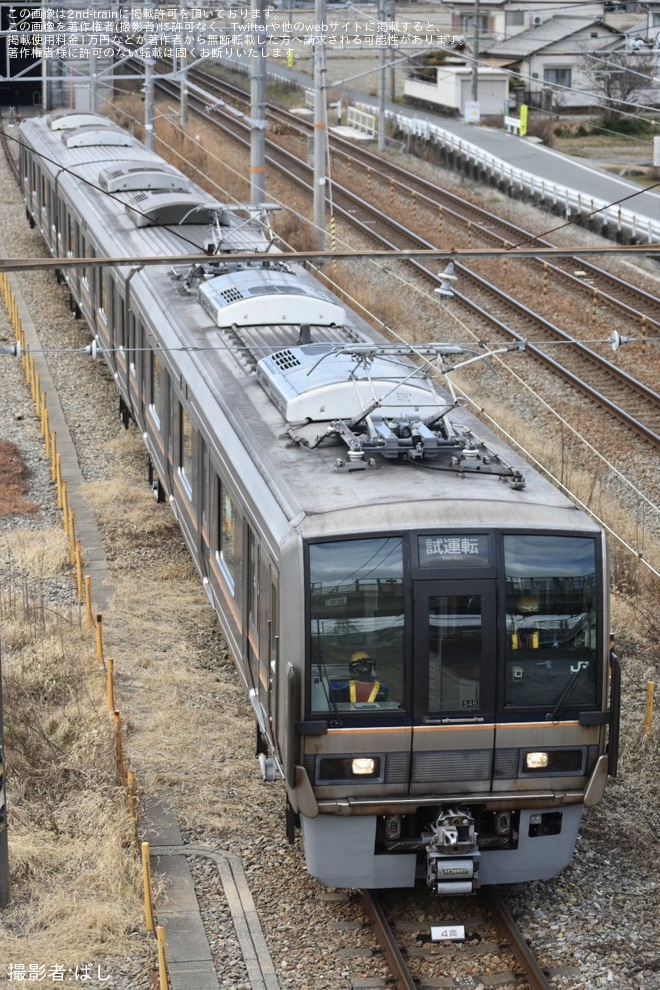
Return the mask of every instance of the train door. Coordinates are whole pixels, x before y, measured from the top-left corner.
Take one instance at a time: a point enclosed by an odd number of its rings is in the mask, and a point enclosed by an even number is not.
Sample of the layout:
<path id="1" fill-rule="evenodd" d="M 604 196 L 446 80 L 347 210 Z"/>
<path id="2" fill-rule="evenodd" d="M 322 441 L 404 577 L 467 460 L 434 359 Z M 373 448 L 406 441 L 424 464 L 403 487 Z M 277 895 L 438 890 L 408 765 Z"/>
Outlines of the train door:
<path id="1" fill-rule="evenodd" d="M 210 565 L 209 561 L 210 553 L 209 494 L 208 447 L 204 437 L 200 434 L 198 438 L 198 511 L 197 515 L 199 522 L 197 530 L 199 543 L 198 549 L 201 572 L 207 587 L 210 574 Z M 210 594 L 208 587 L 206 594 Z"/>
<path id="2" fill-rule="evenodd" d="M 277 712 L 277 700 L 276 691 L 278 683 L 277 670 L 279 643 L 279 627 L 278 623 L 279 609 L 279 576 L 276 570 L 271 565 L 270 572 L 270 586 L 268 632 L 268 660 L 269 680 L 268 685 L 269 701 L 268 708 L 272 720 Z"/>
<path id="3" fill-rule="evenodd" d="M 246 634 L 244 649 L 244 654 L 248 661 L 253 689 L 257 689 L 259 674 L 259 649 L 260 645 L 259 628 L 260 570 L 260 545 L 257 535 L 250 525 L 246 525 L 246 538 L 247 542 L 246 553 L 247 568 L 246 573 L 246 596 L 245 600 L 246 616 L 244 627 Z"/>
<path id="4" fill-rule="evenodd" d="M 421 580 L 414 582 L 413 756 L 411 766 L 411 793 L 422 793 L 433 787 L 436 792 L 452 792 L 469 788 L 471 792 L 491 790 L 495 728 L 494 724 L 497 644 L 495 582 L 487 580 L 458 579 L 454 580 Z"/>
<path id="5" fill-rule="evenodd" d="M 261 560 L 259 615 L 258 697 L 261 714 L 262 728 L 266 736 L 274 745 L 274 733 L 273 729 L 276 699 L 274 695 L 276 688 L 275 665 L 277 656 L 278 638 L 278 574 L 266 553 L 262 551 Z"/>

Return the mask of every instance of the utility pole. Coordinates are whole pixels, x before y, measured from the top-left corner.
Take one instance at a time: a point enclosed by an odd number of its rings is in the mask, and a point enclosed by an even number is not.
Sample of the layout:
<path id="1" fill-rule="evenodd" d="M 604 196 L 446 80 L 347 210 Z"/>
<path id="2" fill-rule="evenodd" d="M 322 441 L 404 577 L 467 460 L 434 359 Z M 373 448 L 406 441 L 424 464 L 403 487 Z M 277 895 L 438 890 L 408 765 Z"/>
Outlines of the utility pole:
<path id="1" fill-rule="evenodd" d="M 174 71 L 179 73 L 180 87 L 179 122 L 182 129 L 186 129 L 188 122 L 188 104 L 189 96 L 187 66 L 187 49 L 184 47 L 179 55 L 174 54 Z M 179 13 L 182 21 L 184 18 L 185 0 L 180 0 L 179 5 Z"/>
<path id="2" fill-rule="evenodd" d="M 317 250 L 325 250 L 326 233 L 325 226 L 326 176 L 327 132 L 327 118 L 325 85 L 326 59 L 325 47 L 323 42 L 324 26 L 326 22 L 326 0 L 315 0 L 315 29 L 316 37 L 314 47 L 314 140 L 313 144 L 314 166 L 314 214 L 313 218 Z"/>
<path id="3" fill-rule="evenodd" d="M 379 0 L 379 8 L 378 18 L 381 30 L 385 35 L 385 43 L 380 46 L 379 53 L 378 109 L 378 150 L 381 152 L 385 150 L 385 131 L 386 127 L 385 108 L 386 68 L 386 45 L 387 31 L 383 31 L 386 17 L 385 10 L 385 0 Z"/>
<path id="4" fill-rule="evenodd" d="M 479 0 L 475 0 L 473 35 L 473 56 L 471 80 L 471 91 L 472 99 L 476 104 L 478 101 L 478 63 L 479 45 L 480 13 L 480 5 Z"/>
<path id="5" fill-rule="evenodd" d="M 96 113 L 98 108 L 98 68 L 96 48 L 93 42 L 90 45 L 90 106 L 89 108 L 92 113 Z M 92 2 L 92 21 L 96 21 L 96 4 Z"/>
<path id="6" fill-rule="evenodd" d="M 389 34 L 396 35 L 396 0 L 386 0 L 386 8 L 389 61 L 389 98 L 391 103 L 396 103 L 396 82 L 395 59 L 395 50 L 394 45 L 389 44 Z"/>
<path id="7" fill-rule="evenodd" d="M 94 114 L 97 110 L 98 105 L 97 88 L 97 62 L 96 49 L 92 46 L 90 54 L 90 111 Z"/>
<path id="8" fill-rule="evenodd" d="M 185 55 L 179 60 L 180 80 L 180 96 L 179 121 L 182 129 L 186 129 L 188 122 L 188 99 L 189 95 L 188 88 L 188 80 L 186 64 L 186 57 Z"/>
<path id="9" fill-rule="evenodd" d="M 153 151 L 154 147 L 155 94 L 154 78 L 155 64 L 155 60 L 151 57 L 145 58 L 145 75 L 144 90 L 145 112 L 145 144 L 148 150 Z"/>
<path id="10" fill-rule="evenodd" d="M 265 151 L 267 59 L 266 38 L 266 0 L 254 0 L 253 10 L 256 21 L 255 37 L 257 54 L 250 62 L 251 106 L 251 204 L 256 205 L 265 202 Z"/>

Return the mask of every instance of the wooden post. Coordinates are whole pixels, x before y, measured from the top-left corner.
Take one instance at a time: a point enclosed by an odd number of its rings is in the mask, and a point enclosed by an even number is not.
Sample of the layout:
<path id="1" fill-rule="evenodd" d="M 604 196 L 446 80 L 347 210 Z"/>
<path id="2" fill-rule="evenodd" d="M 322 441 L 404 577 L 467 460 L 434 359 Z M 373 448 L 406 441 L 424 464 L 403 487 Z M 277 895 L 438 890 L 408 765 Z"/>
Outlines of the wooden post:
<path id="1" fill-rule="evenodd" d="M 53 482 L 57 482 L 57 432 L 52 430 L 51 437 L 51 457 L 52 467 L 51 478 Z"/>
<path id="2" fill-rule="evenodd" d="M 91 597 L 91 578 L 88 574 L 84 579 L 85 589 L 86 621 L 86 628 L 90 630 L 93 626 L 92 604 Z"/>
<path id="3" fill-rule="evenodd" d="M 70 554 L 70 562 L 71 566 L 75 566 L 76 562 L 76 548 L 75 525 L 75 510 L 72 508 L 69 509 L 69 530 Z"/>
<path id="4" fill-rule="evenodd" d="M 120 712 L 116 710 L 113 713 L 113 719 L 115 731 L 116 753 L 118 776 L 120 784 L 124 783 L 126 778 L 123 755 L 123 748 L 121 730 Z"/>
<path id="5" fill-rule="evenodd" d="M 141 844 L 143 874 L 143 884 L 145 908 L 146 928 L 149 933 L 154 931 L 151 889 L 150 857 L 149 848 L 149 843 L 145 841 Z"/>
<path id="6" fill-rule="evenodd" d="M 82 565 L 82 556 L 81 541 L 76 539 L 75 550 L 75 557 L 77 592 L 78 601 L 82 602 L 84 599 Z"/>
<path id="7" fill-rule="evenodd" d="M 100 665 L 103 665 L 104 658 L 103 653 L 103 643 L 102 620 L 102 615 L 97 613 L 96 620 L 96 651 L 97 659 Z"/>
<path id="8" fill-rule="evenodd" d="M 158 926 L 156 930 L 158 949 L 159 973 L 159 990 L 168 990 L 167 970 L 165 948 L 165 930 L 163 926 Z"/>

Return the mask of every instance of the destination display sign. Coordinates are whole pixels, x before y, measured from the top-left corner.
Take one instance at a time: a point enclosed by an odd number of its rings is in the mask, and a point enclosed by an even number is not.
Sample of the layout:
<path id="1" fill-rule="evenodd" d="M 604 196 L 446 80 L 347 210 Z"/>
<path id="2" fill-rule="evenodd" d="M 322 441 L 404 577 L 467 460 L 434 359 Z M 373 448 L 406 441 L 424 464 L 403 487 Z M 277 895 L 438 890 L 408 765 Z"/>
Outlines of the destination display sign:
<path id="1" fill-rule="evenodd" d="M 425 569 L 436 569 L 443 566 L 460 567 L 486 567 L 490 565 L 489 548 L 489 538 L 487 534 L 430 534 L 418 537 L 418 545 L 419 567 Z"/>

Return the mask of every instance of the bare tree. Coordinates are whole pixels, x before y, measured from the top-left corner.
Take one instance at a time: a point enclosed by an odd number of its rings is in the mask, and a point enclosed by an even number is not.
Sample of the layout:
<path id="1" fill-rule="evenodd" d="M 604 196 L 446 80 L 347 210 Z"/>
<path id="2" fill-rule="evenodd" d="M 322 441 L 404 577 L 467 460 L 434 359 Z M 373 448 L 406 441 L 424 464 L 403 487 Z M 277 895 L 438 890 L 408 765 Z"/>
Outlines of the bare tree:
<path id="1" fill-rule="evenodd" d="M 656 53 L 642 42 L 635 50 L 625 52 L 607 53 L 587 53 L 585 57 L 588 76 L 592 87 L 598 95 L 607 115 L 618 119 L 630 113 L 631 104 L 645 102 L 643 98 L 645 93 L 652 85 L 655 73 Z"/>

